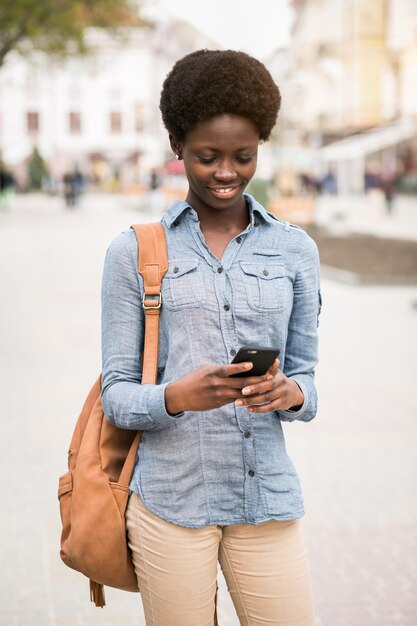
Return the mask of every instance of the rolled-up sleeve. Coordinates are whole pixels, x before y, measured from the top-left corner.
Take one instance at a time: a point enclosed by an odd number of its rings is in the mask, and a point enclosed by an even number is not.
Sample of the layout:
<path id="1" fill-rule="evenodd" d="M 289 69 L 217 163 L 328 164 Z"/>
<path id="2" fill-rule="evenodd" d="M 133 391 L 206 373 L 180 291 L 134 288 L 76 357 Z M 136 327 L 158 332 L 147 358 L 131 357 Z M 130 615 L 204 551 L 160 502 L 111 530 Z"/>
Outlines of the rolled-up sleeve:
<path id="1" fill-rule="evenodd" d="M 118 427 L 127 429 L 155 431 L 167 428 L 182 414 L 173 417 L 167 412 L 165 404 L 165 392 L 166 384 L 142 384 L 141 356 L 143 352 L 145 316 L 142 307 L 142 293 L 141 281 L 137 268 L 137 243 L 135 233 L 131 230 L 121 234 L 113 241 L 108 250 L 105 259 L 102 284 L 102 401 L 103 409 L 109 421 Z"/>
<path id="2" fill-rule="evenodd" d="M 319 256 L 317 246 L 311 238 L 305 235 L 302 251 L 300 253 L 298 266 L 293 288 L 293 306 L 289 322 L 285 358 L 283 369 L 284 373 L 298 384 L 304 395 L 304 403 L 296 410 L 279 411 L 279 417 L 284 421 L 292 421 L 296 420 L 309 421 L 315 417 L 317 410 L 317 394 L 314 379 L 314 372 L 318 359 L 318 336 L 317 331 L 319 314 L 321 306 Z"/>

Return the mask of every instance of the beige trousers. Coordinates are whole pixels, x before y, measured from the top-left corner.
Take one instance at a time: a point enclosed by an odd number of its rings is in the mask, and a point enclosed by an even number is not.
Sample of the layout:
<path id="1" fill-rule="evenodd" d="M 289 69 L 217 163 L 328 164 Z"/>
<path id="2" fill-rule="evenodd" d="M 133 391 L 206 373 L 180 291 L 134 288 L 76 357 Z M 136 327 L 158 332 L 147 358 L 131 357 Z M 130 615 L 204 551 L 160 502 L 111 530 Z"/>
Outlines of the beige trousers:
<path id="1" fill-rule="evenodd" d="M 148 510 L 134 492 L 129 499 L 126 516 L 128 537 L 142 598 L 147 626 L 213 626 L 214 608 L 216 589 L 217 563 L 219 559 L 241 626 L 314 626 L 311 586 L 307 557 L 299 521 L 280 522 L 270 521 L 256 525 L 240 524 L 222 527 L 214 525 L 196 529 L 185 528 L 165 521 Z"/>

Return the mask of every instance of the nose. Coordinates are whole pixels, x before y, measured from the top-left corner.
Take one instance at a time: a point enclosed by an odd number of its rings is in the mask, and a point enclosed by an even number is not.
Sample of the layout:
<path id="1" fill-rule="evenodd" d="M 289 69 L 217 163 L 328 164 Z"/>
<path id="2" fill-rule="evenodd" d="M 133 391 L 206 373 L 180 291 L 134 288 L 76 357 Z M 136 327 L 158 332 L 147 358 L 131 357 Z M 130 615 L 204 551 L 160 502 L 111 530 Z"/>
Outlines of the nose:
<path id="1" fill-rule="evenodd" d="M 232 161 L 228 159 L 224 159 L 219 162 L 214 175 L 215 178 L 220 181 L 224 181 L 228 182 L 236 179 L 237 175 Z"/>

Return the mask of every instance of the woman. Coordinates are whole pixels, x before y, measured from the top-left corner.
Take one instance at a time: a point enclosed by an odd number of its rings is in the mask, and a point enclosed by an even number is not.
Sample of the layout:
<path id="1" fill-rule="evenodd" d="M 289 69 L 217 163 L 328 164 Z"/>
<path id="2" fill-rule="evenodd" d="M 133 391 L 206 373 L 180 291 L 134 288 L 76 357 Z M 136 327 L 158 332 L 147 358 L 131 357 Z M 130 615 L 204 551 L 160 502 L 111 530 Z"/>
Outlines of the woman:
<path id="1" fill-rule="evenodd" d="M 137 246 L 133 230 L 120 234 L 111 245 L 106 258 L 103 283 L 103 407 L 110 421 L 119 427 L 144 431 L 133 476 L 127 515 L 128 534 L 148 626 L 212 626 L 219 559 L 242 626 L 272 625 L 313 626 L 313 614 L 308 565 L 298 520 L 304 513 L 298 477 L 286 452 L 281 421 L 312 420 L 317 409 L 313 377 L 317 358 L 317 321 L 319 310 L 319 266 L 316 246 L 304 231 L 275 218 L 243 191 L 256 171 L 258 142 L 267 140 L 279 114 L 280 94 L 268 71 L 260 62 L 241 52 L 200 50 L 178 61 L 164 82 L 160 106 L 173 153 L 184 162 L 189 188 L 186 200 L 173 202 L 163 217 L 169 252 L 169 269 L 163 281 L 158 385 L 141 385 L 140 357 L 144 333 L 144 317 L 141 305 L 143 285 L 136 269 Z M 240 346 L 279 347 L 281 356 L 264 376 L 230 377 L 250 371 L 251 363 L 229 364 Z"/>

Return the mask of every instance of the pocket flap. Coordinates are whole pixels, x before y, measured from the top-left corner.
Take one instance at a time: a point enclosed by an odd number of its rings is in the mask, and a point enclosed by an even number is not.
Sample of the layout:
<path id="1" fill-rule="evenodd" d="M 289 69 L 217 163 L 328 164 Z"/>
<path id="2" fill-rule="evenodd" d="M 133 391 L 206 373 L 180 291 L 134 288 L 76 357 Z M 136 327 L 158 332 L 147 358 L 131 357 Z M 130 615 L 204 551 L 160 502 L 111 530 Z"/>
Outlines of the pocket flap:
<path id="1" fill-rule="evenodd" d="M 257 277 L 265 280 L 269 280 L 285 276 L 285 268 L 284 264 L 264 264 L 245 262 L 241 262 L 240 265 L 245 274 Z"/>
<path id="2" fill-rule="evenodd" d="M 191 271 L 195 270 L 198 266 L 198 259 L 177 259 L 169 262 L 169 267 L 165 275 L 166 278 L 178 278 Z"/>
<path id="3" fill-rule="evenodd" d="M 275 249 L 268 249 L 264 248 L 266 249 L 254 249 L 253 252 L 254 255 L 258 255 L 270 257 L 282 257 L 282 254 Z"/>

